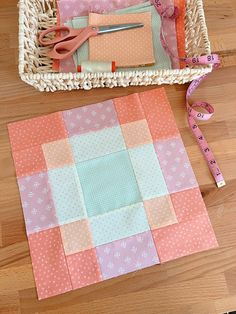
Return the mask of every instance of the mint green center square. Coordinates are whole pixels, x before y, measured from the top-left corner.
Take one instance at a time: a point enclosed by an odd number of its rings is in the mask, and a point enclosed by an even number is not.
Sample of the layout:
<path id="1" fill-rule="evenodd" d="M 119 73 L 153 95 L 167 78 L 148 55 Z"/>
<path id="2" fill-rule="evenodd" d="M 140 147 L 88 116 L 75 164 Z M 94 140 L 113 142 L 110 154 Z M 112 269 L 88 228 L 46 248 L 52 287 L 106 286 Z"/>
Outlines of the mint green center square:
<path id="1" fill-rule="evenodd" d="M 116 153 L 111 154 L 98 158 L 79 163 L 76 165 L 80 180 L 84 196 L 86 210 L 89 217 L 94 216 L 108 212 L 112 210 L 140 202 L 141 198 L 139 190 L 128 152 L 126 151 L 121 151 Z"/>

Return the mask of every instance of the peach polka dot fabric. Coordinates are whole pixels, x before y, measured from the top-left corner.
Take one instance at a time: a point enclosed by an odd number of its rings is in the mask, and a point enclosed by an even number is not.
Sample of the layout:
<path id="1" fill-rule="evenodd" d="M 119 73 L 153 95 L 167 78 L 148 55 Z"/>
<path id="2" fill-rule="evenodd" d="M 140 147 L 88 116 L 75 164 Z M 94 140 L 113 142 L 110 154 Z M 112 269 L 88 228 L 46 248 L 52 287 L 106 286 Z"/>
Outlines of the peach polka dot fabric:
<path id="1" fill-rule="evenodd" d="M 63 243 L 65 251 L 65 254 L 68 255 L 81 251 L 86 250 L 93 247 L 93 245 L 91 235 L 89 228 L 88 221 L 85 219 L 67 224 L 60 226 L 60 229 Z"/>
<path id="2" fill-rule="evenodd" d="M 38 298 L 43 299 L 105 280 L 194 253 L 217 247 L 217 241 L 208 216 L 206 208 L 183 143 L 176 125 L 171 108 L 163 88 L 160 88 L 78 108 L 72 109 L 29 120 L 11 123 L 8 127 L 28 238 Z"/>
<path id="3" fill-rule="evenodd" d="M 105 15 L 93 13 L 89 13 L 89 25 L 97 25 L 95 26 L 134 23 L 141 23 L 145 26 L 139 29 L 134 29 L 124 32 L 116 32 L 108 34 L 104 34 L 101 36 L 89 37 L 89 59 L 92 61 L 98 61 L 102 60 L 107 61 L 115 61 L 117 67 L 134 67 L 144 65 L 151 65 L 155 63 L 152 36 L 152 31 L 151 12 L 144 12 L 142 13 L 115 15 Z"/>
<path id="4" fill-rule="evenodd" d="M 75 162 L 74 161 L 72 153 L 72 150 L 68 140 L 66 139 L 62 139 L 64 140 L 60 140 L 43 144 L 42 147 L 47 166 L 48 169 L 52 169 L 60 167 L 67 165 L 71 165 Z"/>
<path id="5" fill-rule="evenodd" d="M 91 249 L 89 250 L 84 251 L 68 256 L 67 255 L 67 260 L 68 268 L 70 273 L 73 289 L 77 289 L 88 285 L 96 283 L 102 280 L 100 269 L 98 263 L 95 249 Z"/>
<path id="6" fill-rule="evenodd" d="M 127 147 L 130 148 L 141 145 L 145 144 L 150 143 L 152 142 L 152 138 L 149 130 L 148 125 L 146 120 L 139 120 L 141 121 L 136 121 L 131 123 L 125 124 L 124 123 L 121 127 L 122 131 L 125 141 Z"/>
<path id="7" fill-rule="evenodd" d="M 169 195 L 165 195 L 165 196 L 148 200 L 145 201 L 144 204 L 146 210 L 149 223 L 152 230 L 170 225 L 178 222 L 177 219 L 174 208 Z"/>

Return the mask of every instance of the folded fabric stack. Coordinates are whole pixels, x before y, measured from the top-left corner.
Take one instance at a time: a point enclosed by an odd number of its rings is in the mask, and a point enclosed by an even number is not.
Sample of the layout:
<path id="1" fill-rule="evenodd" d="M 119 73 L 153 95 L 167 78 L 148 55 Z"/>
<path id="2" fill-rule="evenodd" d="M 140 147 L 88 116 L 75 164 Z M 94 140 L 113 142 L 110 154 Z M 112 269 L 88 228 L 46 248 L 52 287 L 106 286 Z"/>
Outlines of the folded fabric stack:
<path id="1" fill-rule="evenodd" d="M 150 1 L 136 0 L 123 1 L 115 0 L 92 1 L 86 0 L 79 1 L 65 0 L 58 0 L 58 24 L 65 25 L 75 28 L 82 28 L 91 25 L 99 25 L 116 24 L 138 22 L 146 25 L 141 29 L 139 29 L 105 35 L 92 38 L 76 51 L 73 57 L 67 59 L 60 62 L 57 69 L 61 72 L 76 72 L 78 65 L 87 60 L 96 61 L 115 61 L 117 66 L 117 71 L 142 70 L 148 69 L 152 70 L 161 69 L 182 68 L 184 65 L 179 62 L 178 59 L 170 59 L 163 48 L 160 39 L 161 19 L 154 6 Z M 184 19 L 185 11 L 185 0 L 164 0 L 165 6 L 174 5 L 178 6 L 180 14 L 176 21 L 172 20 L 168 20 L 168 25 L 165 29 L 169 46 L 174 56 L 185 57 L 185 49 Z"/>

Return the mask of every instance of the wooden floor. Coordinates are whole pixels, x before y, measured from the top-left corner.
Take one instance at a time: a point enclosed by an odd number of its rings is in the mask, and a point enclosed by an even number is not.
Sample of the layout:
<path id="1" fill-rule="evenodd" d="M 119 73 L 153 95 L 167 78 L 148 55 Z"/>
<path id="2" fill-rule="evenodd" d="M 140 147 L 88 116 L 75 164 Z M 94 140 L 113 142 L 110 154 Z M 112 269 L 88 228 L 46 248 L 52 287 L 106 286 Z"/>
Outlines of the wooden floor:
<path id="1" fill-rule="evenodd" d="M 210 314 L 236 310 L 236 105 L 236 0 L 204 0 L 208 27 L 213 50 L 222 56 L 223 67 L 214 73 L 202 85 L 194 95 L 194 99 L 202 99 L 208 101 L 214 105 L 216 112 L 211 121 L 202 124 L 202 128 L 215 154 L 224 174 L 227 184 L 223 189 L 217 189 L 200 152 L 192 136 L 187 127 L 184 100 L 186 86 L 167 86 L 166 89 L 201 189 L 219 244 L 219 249 L 197 254 L 162 265 L 156 266 L 53 298 L 38 302 L 36 293 L 24 224 L 7 131 L 7 123 L 48 113 L 92 103 L 119 96 L 142 91 L 149 88 L 105 89 L 52 94 L 40 93 L 19 80 L 17 73 L 17 27 L 18 23 L 17 0 L 0 0 L 0 7 L 0 185 L 0 313 L 4 313 L 99 314 L 126 314 L 130 313 L 139 314 L 173 313 L 178 314 Z"/>

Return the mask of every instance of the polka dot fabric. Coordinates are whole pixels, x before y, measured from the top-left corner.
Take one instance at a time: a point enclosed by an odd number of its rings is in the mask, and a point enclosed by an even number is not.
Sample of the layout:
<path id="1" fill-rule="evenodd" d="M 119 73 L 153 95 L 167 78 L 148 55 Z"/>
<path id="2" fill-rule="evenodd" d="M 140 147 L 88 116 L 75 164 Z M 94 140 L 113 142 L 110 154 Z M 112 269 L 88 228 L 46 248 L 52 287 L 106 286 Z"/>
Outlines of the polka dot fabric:
<path id="1" fill-rule="evenodd" d="M 173 116 L 165 92 L 162 88 L 122 97 L 29 120 L 12 123 L 8 126 L 29 243 L 35 280 L 39 299 L 43 299 L 137 270 L 211 248 L 217 247 L 217 242 L 197 183 Z"/>
<path id="2" fill-rule="evenodd" d="M 115 32 L 111 34 L 103 34 L 103 36 L 95 36 L 89 38 L 89 59 L 92 61 L 98 61 L 102 60 L 107 61 L 115 60 L 117 67 L 133 67 L 143 65 L 154 64 L 155 62 L 152 37 L 152 31 L 151 12 L 141 12 L 143 13 L 127 14 L 118 15 L 120 14 L 107 15 L 92 13 L 89 14 L 89 25 L 94 25 L 98 26 L 103 25 L 110 25 L 132 23 L 142 23 L 144 26 L 138 30 L 134 29 L 122 33 L 120 32 Z"/>
<path id="3" fill-rule="evenodd" d="M 35 146 L 30 148 L 14 152 L 13 153 L 13 158 L 14 160 L 17 177 L 22 177 L 31 175 L 46 171 L 47 171 L 46 161 L 45 160 L 42 148 L 41 146 Z"/>
<path id="4" fill-rule="evenodd" d="M 139 94 L 131 94 L 131 95 L 118 98 L 116 98 L 112 101 L 114 102 L 118 117 L 120 124 L 123 124 L 144 119 L 145 117 L 144 111 L 139 97 Z"/>
<path id="5" fill-rule="evenodd" d="M 177 136 L 179 133 L 173 114 L 166 95 L 164 88 L 156 89 L 146 92 L 140 93 L 139 95 L 145 114 L 153 140 L 154 141 L 161 139 L 165 139 Z"/>
<path id="6" fill-rule="evenodd" d="M 82 287 L 96 283 L 102 280 L 100 270 L 100 268 L 97 260 L 96 251 L 95 249 L 90 249 L 92 250 L 88 250 L 71 255 L 67 256 L 66 258 L 73 288 L 73 289 L 77 289 Z"/>
<path id="7" fill-rule="evenodd" d="M 150 143 L 152 142 L 152 138 L 146 120 L 139 120 L 141 121 L 137 121 L 130 123 L 121 125 L 123 135 L 126 143 L 126 146 L 129 148 L 146 144 L 146 143 Z"/>
<path id="8" fill-rule="evenodd" d="M 65 257 L 59 228 L 53 228 L 48 230 L 39 232 L 29 235 L 29 244 L 32 261 L 34 274 L 37 285 L 37 290 L 39 299 L 43 299 L 52 296 L 69 291 L 73 288 L 72 287 L 68 269 Z"/>
<path id="9" fill-rule="evenodd" d="M 174 208 L 169 195 L 164 196 L 156 198 L 145 201 L 144 204 L 146 211 L 151 230 L 173 224 L 178 222 L 176 216 Z"/>
<path id="10" fill-rule="evenodd" d="M 8 125 L 8 129 L 10 137 L 12 149 L 13 151 L 17 151 L 22 150 L 57 140 L 62 139 L 67 137 L 67 134 L 61 112 L 57 113 L 49 114 L 50 115 L 35 118 L 18 122 L 12 123 Z"/>
<path id="11" fill-rule="evenodd" d="M 152 231 L 152 233 L 156 247 L 161 263 L 165 262 L 188 255 L 206 250 L 217 247 L 218 245 L 216 238 L 209 219 L 208 215 L 200 215 L 202 216 L 197 216 L 193 219 L 188 221 L 176 224 L 171 225 L 164 228 L 157 229 Z"/>
<path id="12" fill-rule="evenodd" d="M 81 251 L 94 247 L 93 246 L 91 235 L 89 228 L 88 222 L 86 219 L 82 219 L 71 223 L 60 226 L 60 229 L 63 243 L 66 255 L 72 254 Z"/>
<path id="13" fill-rule="evenodd" d="M 59 168 L 68 165 L 72 165 L 74 162 L 71 147 L 68 140 L 66 138 L 65 140 L 61 140 L 48 143 L 42 145 L 42 147 L 47 166 L 48 169 Z"/>

